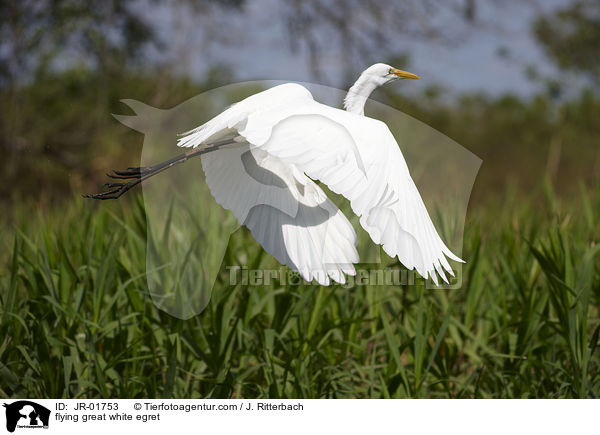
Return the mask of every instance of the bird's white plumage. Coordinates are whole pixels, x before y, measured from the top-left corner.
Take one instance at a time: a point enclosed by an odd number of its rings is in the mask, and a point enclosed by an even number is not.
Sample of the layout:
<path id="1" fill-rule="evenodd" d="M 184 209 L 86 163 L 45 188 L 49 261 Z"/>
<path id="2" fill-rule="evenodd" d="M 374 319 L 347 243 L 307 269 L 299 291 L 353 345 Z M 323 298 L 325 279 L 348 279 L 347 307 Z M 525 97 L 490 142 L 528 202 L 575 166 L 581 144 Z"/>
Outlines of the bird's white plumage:
<path id="1" fill-rule="evenodd" d="M 250 149 L 250 144 L 241 142 L 234 146 L 203 155 L 202 164 L 208 186 L 213 196 L 221 206 L 232 211 L 240 223 L 248 227 L 257 241 L 280 262 L 299 272 L 308 281 L 315 279 L 319 284 L 328 285 L 331 279 L 340 283 L 345 283 L 345 274 L 355 275 L 354 263 L 359 259 L 356 249 L 356 235 L 351 225 L 342 213 L 315 183 L 292 166 L 284 164 L 277 158 L 259 149 Z"/>
<path id="2" fill-rule="evenodd" d="M 349 199 L 353 210 L 374 242 L 381 244 L 388 255 L 398 258 L 408 268 L 437 282 L 436 272 L 447 282 L 445 272 L 454 275 L 446 257 L 461 262 L 444 244 L 433 225 L 394 137 L 383 122 L 318 103 L 306 88 L 296 84 L 284 84 L 254 95 L 234 105 L 203 125 L 189 132 L 179 139 L 178 146 L 193 147 L 227 137 L 235 138 L 240 144 L 232 150 L 218 150 L 202 156 L 207 182 L 216 200 L 224 207 L 232 211 L 241 223 L 249 227 L 257 241 L 281 262 L 301 272 L 306 279 L 330 277 L 335 280 L 342 272 L 353 273 L 358 257 L 354 248 L 355 236 L 348 221 L 310 178 L 323 182 L 333 191 Z M 248 183 L 247 169 L 240 164 L 242 152 L 252 151 L 257 164 L 283 180 L 285 187 L 277 188 L 264 182 L 256 184 Z M 326 209 L 331 217 L 322 222 L 315 216 Z M 272 234 L 280 225 L 283 229 L 281 236 Z M 302 195 L 298 185 L 305 186 Z"/>

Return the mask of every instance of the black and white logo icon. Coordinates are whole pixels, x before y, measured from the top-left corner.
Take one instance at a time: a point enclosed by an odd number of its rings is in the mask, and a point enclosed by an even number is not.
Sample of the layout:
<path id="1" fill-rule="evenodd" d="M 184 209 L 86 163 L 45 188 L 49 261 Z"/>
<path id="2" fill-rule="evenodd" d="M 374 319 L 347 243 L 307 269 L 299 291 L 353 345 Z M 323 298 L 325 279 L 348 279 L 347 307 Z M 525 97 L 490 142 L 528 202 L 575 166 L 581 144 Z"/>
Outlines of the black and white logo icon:
<path id="1" fill-rule="evenodd" d="M 8 404 L 2 404 L 6 409 L 6 428 L 10 433 L 14 432 L 16 428 L 21 429 L 25 429 L 48 428 L 50 415 L 51 411 L 45 407 L 34 402 L 25 400 L 21 400 Z"/>

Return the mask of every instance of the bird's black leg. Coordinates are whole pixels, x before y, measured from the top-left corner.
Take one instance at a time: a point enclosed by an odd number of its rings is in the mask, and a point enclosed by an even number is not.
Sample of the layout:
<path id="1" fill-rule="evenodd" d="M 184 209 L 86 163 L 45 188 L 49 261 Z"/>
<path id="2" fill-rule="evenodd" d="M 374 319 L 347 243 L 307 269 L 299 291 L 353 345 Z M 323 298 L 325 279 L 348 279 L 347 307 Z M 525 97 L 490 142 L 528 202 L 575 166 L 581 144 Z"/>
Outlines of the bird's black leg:
<path id="1" fill-rule="evenodd" d="M 87 198 L 103 200 L 112 199 L 116 199 L 137 185 L 151 177 L 171 167 L 184 162 L 191 158 L 216 150 L 226 145 L 236 143 L 231 139 L 227 139 L 210 144 L 204 144 L 157 165 L 141 167 L 131 167 L 126 170 L 120 171 L 113 170 L 113 174 L 107 174 L 108 177 L 115 179 L 130 179 L 133 181 L 123 182 L 110 182 L 105 184 L 110 190 L 95 194 L 86 194 L 82 196 Z"/>

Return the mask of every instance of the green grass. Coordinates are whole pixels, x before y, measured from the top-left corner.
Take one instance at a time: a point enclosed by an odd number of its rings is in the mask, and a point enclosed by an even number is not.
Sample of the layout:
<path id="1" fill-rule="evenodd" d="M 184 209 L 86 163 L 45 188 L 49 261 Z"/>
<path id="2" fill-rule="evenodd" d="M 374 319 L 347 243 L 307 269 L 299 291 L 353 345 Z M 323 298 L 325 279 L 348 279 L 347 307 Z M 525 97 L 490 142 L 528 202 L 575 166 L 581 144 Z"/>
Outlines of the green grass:
<path id="1" fill-rule="evenodd" d="M 600 325 L 599 209 L 600 192 L 583 189 L 578 197 L 561 204 L 548 188 L 535 203 L 507 195 L 496 204 L 476 205 L 470 212 L 466 230 L 463 255 L 467 260 L 462 288 L 455 290 L 427 290 L 422 285 L 403 287 L 276 285 L 264 287 L 230 285 L 225 265 L 248 264 L 275 268 L 278 264 L 257 245 L 247 231 L 241 229 L 231 238 L 212 298 L 203 313 L 188 320 L 177 319 L 157 309 L 149 298 L 145 276 L 146 220 L 139 196 L 109 204 L 75 201 L 71 206 L 32 217 L 31 209 L 14 214 L 14 229 L 0 235 L 3 251 L 0 257 L 0 397 L 218 397 L 277 398 L 422 397 L 443 398 L 600 397 L 600 360 L 598 348 Z"/>

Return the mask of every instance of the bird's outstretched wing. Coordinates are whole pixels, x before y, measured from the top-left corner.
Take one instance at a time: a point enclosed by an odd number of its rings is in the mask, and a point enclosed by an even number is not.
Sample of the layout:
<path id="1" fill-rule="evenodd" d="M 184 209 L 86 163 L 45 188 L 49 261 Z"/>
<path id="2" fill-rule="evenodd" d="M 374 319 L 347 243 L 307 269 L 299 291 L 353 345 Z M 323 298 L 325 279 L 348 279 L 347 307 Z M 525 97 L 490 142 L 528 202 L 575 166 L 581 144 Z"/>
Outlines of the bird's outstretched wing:
<path id="1" fill-rule="evenodd" d="M 240 223 L 248 227 L 256 240 L 281 263 L 300 273 L 308 281 L 316 280 L 320 285 L 329 285 L 330 280 L 345 284 L 345 274 L 355 275 L 354 265 L 359 259 L 356 249 L 356 235 L 352 226 L 343 214 L 314 182 L 290 165 L 283 164 L 279 159 L 259 149 L 251 149 L 248 143 L 239 143 L 235 146 L 206 154 L 201 157 L 206 181 L 213 196 L 219 204 L 233 213 Z"/>
<path id="2" fill-rule="evenodd" d="M 447 282 L 446 273 L 454 274 L 445 256 L 457 261 L 462 261 L 450 251 L 440 238 L 412 179 L 399 147 L 387 126 L 379 121 L 317 103 L 305 88 L 293 83 L 273 88 L 242 101 L 179 140 L 180 146 L 195 146 L 227 135 L 238 136 L 244 141 L 304 173 L 313 179 L 317 179 L 328 185 L 331 190 L 348 198 L 362 225 L 376 243 L 381 244 L 388 255 L 398 258 L 409 269 L 414 269 L 425 278 L 429 276 L 437 283 L 437 273 Z"/>

